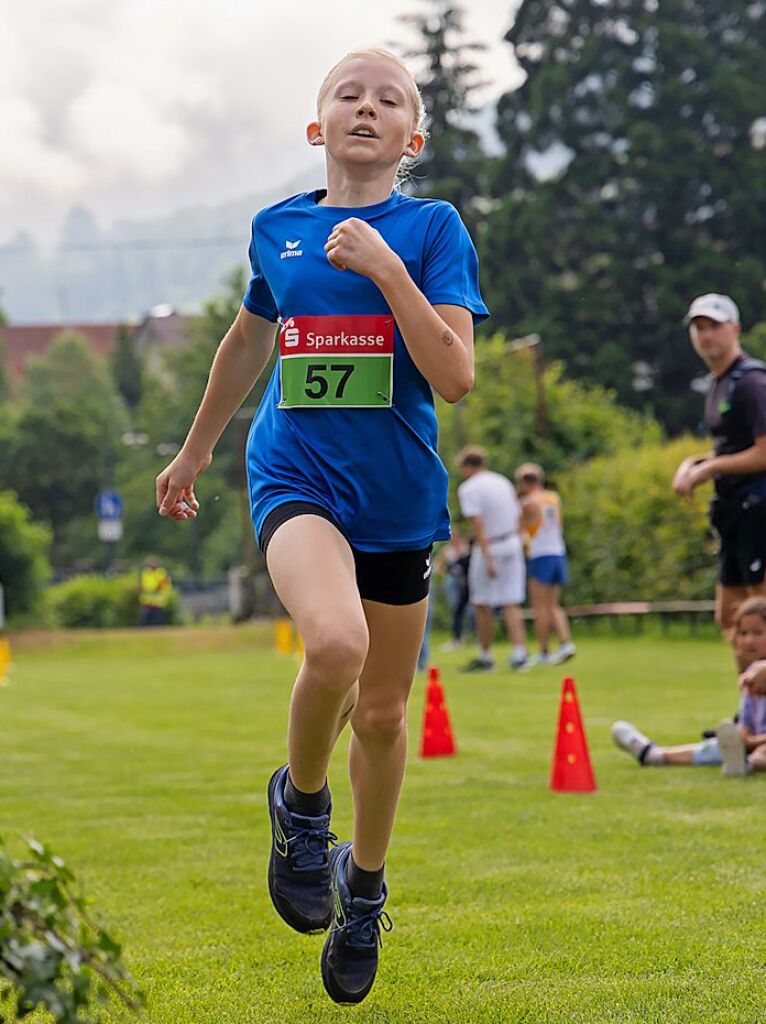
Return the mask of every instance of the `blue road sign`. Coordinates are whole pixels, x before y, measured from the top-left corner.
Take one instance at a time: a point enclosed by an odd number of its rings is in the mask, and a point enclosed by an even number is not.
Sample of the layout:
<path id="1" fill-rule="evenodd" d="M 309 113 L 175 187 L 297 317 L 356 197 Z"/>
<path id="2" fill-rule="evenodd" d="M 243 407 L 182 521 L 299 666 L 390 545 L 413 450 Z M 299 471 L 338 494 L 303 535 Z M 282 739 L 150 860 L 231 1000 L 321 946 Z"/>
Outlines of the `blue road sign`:
<path id="1" fill-rule="evenodd" d="M 123 515 L 123 502 L 121 496 L 115 491 L 106 489 L 99 492 L 95 502 L 95 510 L 97 517 L 101 520 L 111 521 L 120 520 Z"/>

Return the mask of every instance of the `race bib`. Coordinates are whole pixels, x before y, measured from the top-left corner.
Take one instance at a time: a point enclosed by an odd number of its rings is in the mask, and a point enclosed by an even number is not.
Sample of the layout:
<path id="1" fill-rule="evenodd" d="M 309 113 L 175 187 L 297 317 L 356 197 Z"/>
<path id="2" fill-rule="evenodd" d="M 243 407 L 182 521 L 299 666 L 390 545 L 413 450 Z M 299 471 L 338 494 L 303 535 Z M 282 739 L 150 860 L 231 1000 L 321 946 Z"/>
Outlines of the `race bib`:
<path id="1" fill-rule="evenodd" d="M 384 408 L 392 406 L 394 341 L 394 318 L 389 315 L 330 315 L 290 317 L 282 321 L 279 337 L 281 397 L 279 408 Z"/>

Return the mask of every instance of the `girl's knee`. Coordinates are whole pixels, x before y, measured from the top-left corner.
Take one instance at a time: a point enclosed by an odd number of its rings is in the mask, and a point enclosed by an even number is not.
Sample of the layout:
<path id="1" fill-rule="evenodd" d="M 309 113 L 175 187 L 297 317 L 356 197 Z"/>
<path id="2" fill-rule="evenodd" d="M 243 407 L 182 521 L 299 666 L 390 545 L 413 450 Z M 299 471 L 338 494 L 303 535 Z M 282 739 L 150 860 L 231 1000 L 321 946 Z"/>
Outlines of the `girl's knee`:
<path id="1" fill-rule="evenodd" d="M 406 733 L 406 703 L 401 701 L 382 704 L 366 703 L 360 700 L 353 714 L 351 722 L 354 733 L 361 742 L 385 746 L 393 745 Z"/>
<path id="2" fill-rule="evenodd" d="M 312 674 L 328 681 L 331 685 L 336 682 L 340 685 L 350 683 L 359 677 L 367 656 L 369 641 L 367 630 L 363 625 L 340 625 L 323 623 L 319 624 L 302 637 L 307 668 Z"/>

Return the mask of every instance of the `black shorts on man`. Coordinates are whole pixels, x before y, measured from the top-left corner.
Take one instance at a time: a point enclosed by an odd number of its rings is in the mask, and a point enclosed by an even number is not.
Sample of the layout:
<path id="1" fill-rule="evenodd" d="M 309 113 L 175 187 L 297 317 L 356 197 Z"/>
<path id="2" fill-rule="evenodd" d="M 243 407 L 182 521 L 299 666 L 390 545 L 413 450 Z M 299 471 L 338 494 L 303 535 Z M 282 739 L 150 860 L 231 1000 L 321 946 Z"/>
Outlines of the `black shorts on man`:
<path id="1" fill-rule="evenodd" d="M 723 498 L 717 496 L 711 504 L 711 522 L 719 537 L 718 580 L 724 587 L 746 587 L 760 585 L 766 574 L 766 490 L 760 494 L 743 488 Z"/>
<path id="2" fill-rule="evenodd" d="M 431 549 L 383 552 L 370 552 L 362 551 L 350 545 L 355 564 L 357 586 L 362 599 L 390 605 L 402 606 L 416 603 L 428 597 L 431 575 Z M 345 532 L 324 507 L 307 501 L 288 501 L 278 506 L 267 515 L 260 530 L 259 545 L 264 555 L 277 529 L 286 522 L 301 515 L 311 514 L 326 519 L 345 536 Z"/>
<path id="3" fill-rule="evenodd" d="M 762 582 L 766 573 L 766 474 L 721 475 L 715 478 L 715 497 L 711 505 L 711 522 L 720 539 L 718 578 L 721 585 L 733 587 L 755 586 Z M 714 441 L 715 454 L 719 456 L 735 454 L 753 447 L 756 437 L 766 434 L 766 365 L 743 352 L 720 377 L 715 378 L 706 397 L 705 421 Z"/>

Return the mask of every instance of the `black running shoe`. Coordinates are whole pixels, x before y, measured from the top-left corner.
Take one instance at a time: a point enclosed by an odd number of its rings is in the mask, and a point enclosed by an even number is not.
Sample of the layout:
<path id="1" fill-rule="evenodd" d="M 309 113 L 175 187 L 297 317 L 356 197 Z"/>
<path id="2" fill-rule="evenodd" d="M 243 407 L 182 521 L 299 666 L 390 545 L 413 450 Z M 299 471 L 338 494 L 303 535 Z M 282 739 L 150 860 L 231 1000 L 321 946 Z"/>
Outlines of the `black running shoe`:
<path id="1" fill-rule="evenodd" d="M 353 1004 L 361 1002 L 368 994 L 374 982 L 378 964 L 378 946 L 382 944 L 380 930 L 391 931 L 392 922 L 383 908 L 387 895 L 387 886 L 383 884 L 381 896 L 375 901 L 352 896 L 346 876 L 346 869 L 351 849 L 351 843 L 344 843 L 332 850 L 329 855 L 332 874 L 335 905 L 332 927 L 324 946 L 321 959 L 322 978 L 328 995 L 337 1003 Z"/>
<path id="2" fill-rule="evenodd" d="M 281 917 L 289 926 L 302 933 L 314 934 L 324 932 L 330 925 L 333 914 L 333 898 L 328 846 L 337 842 L 337 836 L 329 830 L 331 805 L 326 814 L 315 817 L 306 817 L 292 812 L 284 802 L 284 789 L 289 767 L 284 765 L 272 775 L 268 788 L 268 800 L 272 829 L 272 844 L 269 865 L 269 889 L 273 904 Z"/>

